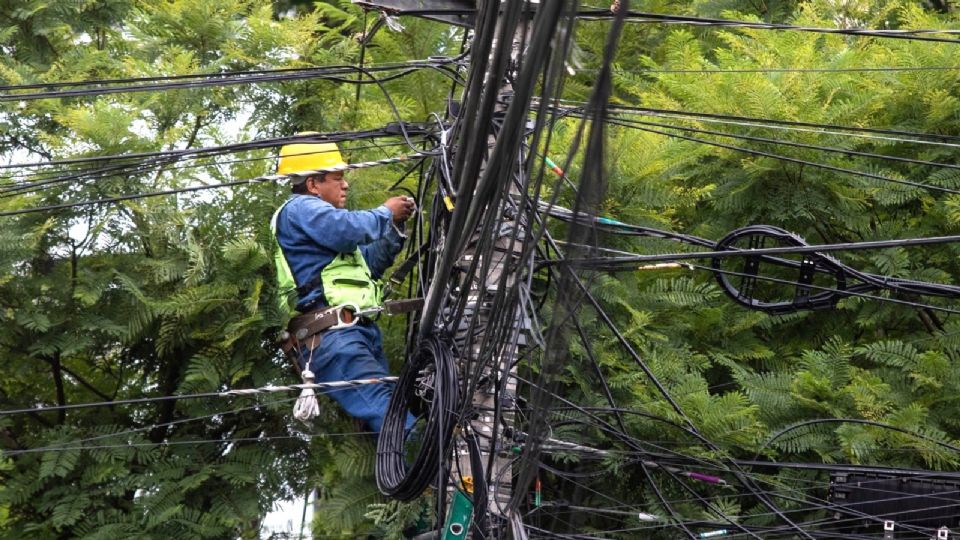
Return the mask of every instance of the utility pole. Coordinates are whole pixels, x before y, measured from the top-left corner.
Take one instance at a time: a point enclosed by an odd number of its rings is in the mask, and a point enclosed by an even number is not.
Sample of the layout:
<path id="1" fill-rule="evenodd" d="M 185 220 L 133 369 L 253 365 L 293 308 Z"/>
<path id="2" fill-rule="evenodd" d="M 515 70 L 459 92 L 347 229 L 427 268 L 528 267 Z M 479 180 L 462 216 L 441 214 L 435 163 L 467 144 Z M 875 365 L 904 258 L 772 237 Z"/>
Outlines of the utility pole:
<path id="1" fill-rule="evenodd" d="M 476 517 L 471 527 L 490 539 L 523 535 L 518 517 L 509 515 L 513 491 L 513 438 L 517 359 L 527 340 L 531 323 L 522 306 L 530 300 L 524 281 L 530 277 L 534 252 L 528 238 L 537 211 L 528 198 L 529 155 L 523 150 L 526 134 L 530 132 L 528 112 L 536 83 L 550 54 L 550 43 L 566 1 L 543 5 L 544 17 L 538 17 L 536 25 L 529 24 L 540 2 L 517 0 L 492 0 L 474 3 L 463 0 L 353 0 L 361 5 L 395 14 L 425 16 L 473 28 L 472 65 L 452 144 L 455 201 L 446 235 L 426 297 L 419 330 L 421 339 L 438 330 L 452 336 L 459 354 L 458 367 L 463 408 L 448 470 L 463 481 L 448 490 L 448 512 L 439 535 L 442 540 L 458 540 L 469 536 L 471 515 Z M 444 327 L 436 321 L 457 321 L 456 329 Z M 508 81 L 522 81 L 515 90 Z M 539 44 L 525 49 L 526 42 Z"/>
<path id="2" fill-rule="evenodd" d="M 516 368 L 515 360 L 524 325 L 516 297 L 504 302 L 503 295 L 509 290 L 514 290 L 523 269 L 518 256 L 523 246 L 527 225 L 519 212 L 513 212 L 515 219 L 501 223 L 493 238 L 481 237 L 483 229 L 474 219 L 475 232 L 470 232 L 470 240 L 455 258 L 449 253 L 446 261 L 454 265 L 438 272 L 426 298 L 447 293 L 450 279 L 456 280 L 455 292 L 462 296 L 463 315 L 453 337 L 461 356 L 458 371 L 462 388 L 472 389 L 469 410 L 477 412 L 460 420 L 461 435 L 454 446 L 451 467 L 463 480 L 462 485 L 451 486 L 448 493 L 448 515 L 441 531 L 441 539 L 467 538 L 472 516 L 486 515 L 474 524 L 488 538 L 500 538 L 506 522 L 505 512 L 513 494 L 510 449 L 504 426 L 512 426 L 516 379 L 509 376 Z M 472 28 L 477 24 L 477 3 L 464 0 L 353 0 L 364 6 L 395 14 L 411 13 Z M 508 78 L 515 79 L 519 57 L 521 34 L 526 24 L 508 17 L 529 15 L 519 10 L 520 0 L 507 0 L 497 14 L 486 12 L 486 17 L 496 16 L 496 36 L 510 35 Z M 489 91 L 488 85 L 498 86 L 494 118 L 502 125 L 512 89 L 495 69 L 495 63 L 482 74 L 484 90 Z M 476 176 L 481 179 L 488 171 L 492 151 L 497 145 L 497 136 L 492 123 L 477 126 L 475 133 L 461 133 L 459 141 L 472 137 L 487 137 L 487 150 Z M 500 346 L 490 348 L 487 333 L 490 321 L 504 318 L 512 323 L 506 334 L 495 339 Z M 524 167 L 519 163 L 495 180 L 509 183 L 524 174 Z M 464 509 L 465 491 L 471 501 L 486 501 L 486 509 Z M 467 205 L 453 210 L 462 213 L 453 219 L 469 220 Z M 505 44 L 491 44 L 495 55 Z M 496 9 L 499 2 L 488 2 L 486 9 Z M 447 236 L 457 244 L 459 239 L 450 230 Z M 502 208 L 485 208 L 484 212 L 503 212 Z M 429 325 L 435 314 L 424 313 Z M 473 488 L 484 489 L 485 493 L 472 493 Z M 510 33 L 504 26 L 517 28 Z M 498 314 L 490 312 L 498 305 Z M 461 164 L 465 157 L 457 156 Z M 510 192 L 519 195 L 514 187 Z"/>

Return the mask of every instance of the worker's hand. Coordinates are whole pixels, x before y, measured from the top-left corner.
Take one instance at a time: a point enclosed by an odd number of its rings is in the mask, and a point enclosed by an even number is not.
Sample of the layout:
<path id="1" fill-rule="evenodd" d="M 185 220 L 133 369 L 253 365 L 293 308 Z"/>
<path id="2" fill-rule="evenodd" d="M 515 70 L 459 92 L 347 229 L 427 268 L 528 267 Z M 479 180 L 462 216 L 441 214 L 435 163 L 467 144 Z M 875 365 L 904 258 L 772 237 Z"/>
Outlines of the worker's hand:
<path id="1" fill-rule="evenodd" d="M 411 197 L 403 196 L 396 196 L 387 200 L 384 204 L 392 213 L 394 222 L 399 223 L 405 222 L 412 214 L 416 208 L 415 200 Z"/>

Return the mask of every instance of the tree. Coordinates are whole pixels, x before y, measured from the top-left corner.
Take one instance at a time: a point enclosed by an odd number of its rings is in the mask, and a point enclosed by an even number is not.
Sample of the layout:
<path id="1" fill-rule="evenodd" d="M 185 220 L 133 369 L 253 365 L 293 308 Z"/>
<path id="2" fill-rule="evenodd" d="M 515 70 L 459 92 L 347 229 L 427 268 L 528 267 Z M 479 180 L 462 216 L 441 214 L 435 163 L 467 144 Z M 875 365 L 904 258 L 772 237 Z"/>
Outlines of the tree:
<path id="1" fill-rule="evenodd" d="M 956 468 L 958 457 L 932 442 L 957 439 L 957 323 L 936 312 L 848 297 L 833 311 L 771 316 L 730 303 L 708 271 L 675 269 L 592 276 L 591 289 L 654 374 L 718 451 L 710 451 L 669 422 L 683 423 L 590 308 L 577 315 L 585 340 L 571 344 L 572 363 L 560 375 L 560 394 L 577 404 L 609 408 L 592 364 L 594 357 L 631 437 L 706 460 L 724 457 Z M 287 189 L 270 184 L 0 218 L 0 346 L 7 368 L 0 377 L 0 407 L 5 410 L 210 392 L 291 382 L 293 375 L 272 344 L 284 318 L 273 306 L 272 240 L 266 224 Z M 322 533 L 392 537 L 422 514 L 426 501 L 402 506 L 382 500 L 370 479 L 372 447 L 327 399 L 315 431 L 292 423 L 288 395 L 153 402 L 58 410 L 1 415 L 3 535 L 7 537 L 254 537 L 270 504 L 320 486 Z M 768 222 L 818 243 L 951 234 L 960 222 L 957 197 L 719 147 L 718 143 L 958 190 L 955 170 L 867 157 L 861 153 L 950 163 L 953 147 L 841 135 L 626 114 L 611 131 L 610 186 L 604 212 L 615 219 L 718 239 L 742 225 Z M 851 126 L 875 126 L 957 135 L 957 83 L 952 71 L 932 68 L 954 65 L 949 44 L 739 29 L 693 28 L 648 24 L 629 27 L 617 63 L 615 104 Z M 0 4 L 0 73 L 6 85 L 357 63 L 363 36 L 375 19 L 347 1 L 264 5 L 250 0 L 54 3 L 25 0 Z M 399 119 L 432 121 L 429 113 L 443 110 L 452 85 L 438 73 L 421 72 L 361 88 L 335 81 L 311 80 L 0 103 L 0 151 L 9 162 L 21 163 L 203 147 L 295 133 L 376 128 Z M 715 521 L 719 510 L 757 525 L 776 523 L 757 502 L 720 488 L 696 488 L 715 502 L 708 510 L 668 474 L 638 467 L 628 445 L 584 415 L 559 407 L 552 412 L 553 438 L 613 451 L 605 459 L 587 462 L 575 453 L 554 453 L 544 464 L 544 502 L 607 507 L 611 497 L 659 515 Z M 256 148 L 218 159 L 153 163 L 143 169 L 70 180 L 105 164 L 82 162 L 4 169 L 0 212 L 271 174 L 272 152 Z M 855 20 L 867 27 L 928 28 L 955 22 L 952 17 L 898 1 L 844 3 L 822 2 L 645 2 L 637 9 L 821 26 Z M 362 52 L 367 65 L 458 53 L 463 35 L 441 24 L 404 18 L 405 32 L 379 31 Z M 842 261 L 867 272 L 948 282 L 958 271 L 954 246 L 843 253 Z M 565 87 L 565 98 L 582 100 L 590 92 L 606 26 L 593 22 L 578 26 L 579 72 Z M 369 207 L 381 201 L 405 167 L 354 172 L 352 206 Z M 598 531 L 639 522 L 585 513 L 570 522 L 541 523 L 550 530 Z M 787 495 L 798 482 L 823 482 L 814 472 L 782 472 L 762 477 L 770 489 Z M 559 122 L 544 153 L 558 161 L 573 144 L 573 122 Z M 608 247 L 647 252 L 679 249 L 655 239 L 602 238 Z M 860 424 L 796 425 L 811 418 L 851 418 L 887 423 L 926 438 Z M 388 147 L 355 142 L 347 152 L 352 162 L 395 155 Z M 387 354 L 401 363 L 403 322 L 387 324 Z M 840 69 L 903 66 L 903 71 L 756 71 L 773 68 Z M 671 509 L 660 502 L 653 486 L 678 502 Z M 789 148 L 765 138 L 800 143 Z M 567 172 L 578 177 L 578 157 Z"/>

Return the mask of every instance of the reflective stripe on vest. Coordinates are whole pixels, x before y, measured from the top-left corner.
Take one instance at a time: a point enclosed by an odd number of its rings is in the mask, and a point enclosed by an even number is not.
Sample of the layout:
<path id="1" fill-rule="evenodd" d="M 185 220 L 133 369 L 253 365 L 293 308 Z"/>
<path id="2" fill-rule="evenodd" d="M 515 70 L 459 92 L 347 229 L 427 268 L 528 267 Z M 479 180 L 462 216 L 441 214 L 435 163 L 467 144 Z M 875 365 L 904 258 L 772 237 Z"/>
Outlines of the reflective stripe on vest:
<path id="1" fill-rule="evenodd" d="M 278 284 L 278 304 L 282 312 L 288 313 L 292 315 L 296 313 L 297 295 L 295 279 L 283 253 L 282 249 L 277 238 L 277 221 L 280 213 L 292 199 L 289 199 L 281 205 L 272 216 L 270 226 L 275 242 L 274 264 L 277 272 Z"/>

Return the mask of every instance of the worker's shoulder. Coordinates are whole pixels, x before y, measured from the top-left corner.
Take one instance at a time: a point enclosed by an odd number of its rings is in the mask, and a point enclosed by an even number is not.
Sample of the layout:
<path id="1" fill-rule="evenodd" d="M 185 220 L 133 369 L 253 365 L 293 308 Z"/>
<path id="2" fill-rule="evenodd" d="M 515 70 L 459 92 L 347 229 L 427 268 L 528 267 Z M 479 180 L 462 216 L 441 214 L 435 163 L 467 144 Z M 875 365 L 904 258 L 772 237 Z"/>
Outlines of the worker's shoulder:
<path id="1" fill-rule="evenodd" d="M 334 206 L 319 197 L 306 195 L 293 195 L 286 203 L 285 213 L 292 217 L 307 212 L 326 212 L 336 210 Z"/>

